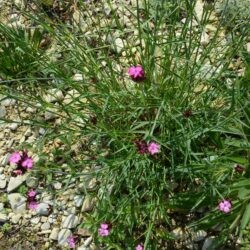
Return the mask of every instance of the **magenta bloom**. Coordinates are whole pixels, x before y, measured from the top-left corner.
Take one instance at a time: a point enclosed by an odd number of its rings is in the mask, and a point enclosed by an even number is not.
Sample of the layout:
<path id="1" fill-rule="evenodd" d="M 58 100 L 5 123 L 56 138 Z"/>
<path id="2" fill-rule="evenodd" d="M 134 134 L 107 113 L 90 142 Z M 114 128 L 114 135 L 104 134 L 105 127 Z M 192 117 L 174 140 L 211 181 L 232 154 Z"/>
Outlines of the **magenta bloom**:
<path id="1" fill-rule="evenodd" d="M 36 210 L 38 206 L 38 203 L 36 201 L 32 201 L 28 203 L 28 208 L 32 210 Z"/>
<path id="2" fill-rule="evenodd" d="M 67 241 L 69 248 L 75 248 L 76 246 L 75 240 L 73 236 L 69 236 L 67 240 Z"/>
<path id="3" fill-rule="evenodd" d="M 152 143 L 149 143 L 147 148 L 149 153 L 152 155 L 153 155 L 160 152 L 160 145 L 154 142 L 150 142 Z"/>
<path id="4" fill-rule="evenodd" d="M 21 154 L 19 152 L 16 152 L 12 153 L 12 154 L 9 159 L 9 162 L 15 164 L 17 164 L 21 159 Z"/>
<path id="5" fill-rule="evenodd" d="M 131 78 L 136 81 L 139 81 L 144 79 L 145 78 L 145 74 L 143 69 L 141 65 L 136 65 L 138 66 L 132 66 L 128 69 L 128 73 Z"/>
<path id="6" fill-rule="evenodd" d="M 239 173 L 243 173 L 245 170 L 245 168 L 238 164 L 236 164 L 234 170 L 235 168 L 235 171 Z"/>
<path id="7" fill-rule="evenodd" d="M 33 166 L 33 162 L 32 158 L 28 157 L 27 157 L 22 161 L 21 165 L 23 165 L 21 166 L 27 169 L 31 169 Z"/>
<path id="8" fill-rule="evenodd" d="M 104 237 L 108 236 L 110 232 L 109 227 L 109 225 L 105 223 L 102 223 L 100 226 L 100 228 L 98 230 L 99 235 L 103 237 Z"/>
<path id="9" fill-rule="evenodd" d="M 136 142 L 135 140 L 135 144 L 139 153 L 141 154 L 145 154 L 148 153 L 148 146 L 146 142 L 144 141 L 137 140 Z"/>
<path id="10" fill-rule="evenodd" d="M 138 250 L 144 250 L 144 247 L 142 243 L 140 244 L 138 244 L 135 249 Z"/>
<path id="11" fill-rule="evenodd" d="M 28 191 L 28 197 L 33 198 L 36 196 L 37 192 L 35 190 L 31 189 L 32 190 Z"/>
<path id="12" fill-rule="evenodd" d="M 227 200 L 224 200 L 220 202 L 218 207 L 220 211 L 221 211 L 225 213 L 231 212 L 230 211 L 230 210 L 232 206 L 231 201 Z"/>
<path id="13" fill-rule="evenodd" d="M 18 175 L 22 175 L 23 174 L 22 170 L 18 169 L 14 170 L 13 169 L 13 173 L 17 176 Z"/>

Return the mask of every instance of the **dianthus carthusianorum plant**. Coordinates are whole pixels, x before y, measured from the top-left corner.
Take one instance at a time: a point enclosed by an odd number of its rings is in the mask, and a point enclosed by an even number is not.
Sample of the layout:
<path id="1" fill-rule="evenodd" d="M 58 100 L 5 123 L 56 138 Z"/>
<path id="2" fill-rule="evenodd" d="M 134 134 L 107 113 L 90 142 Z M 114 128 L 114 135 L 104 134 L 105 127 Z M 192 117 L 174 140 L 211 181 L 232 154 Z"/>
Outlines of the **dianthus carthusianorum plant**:
<path id="1" fill-rule="evenodd" d="M 229 235 L 240 235 L 250 220 L 249 145 L 249 107 L 246 81 L 249 77 L 249 61 L 245 60 L 244 44 L 247 36 L 247 29 L 225 31 L 218 18 L 213 13 L 213 3 L 205 1 L 202 12 L 196 12 L 196 1 L 156 1 L 140 0 L 117 7 L 111 0 L 98 3 L 79 1 L 71 22 L 67 22 L 56 13 L 48 12 L 48 6 L 37 5 L 35 10 L 22 9 L 24 16 L 30 20 L 35 30 L 23 29 L 0 26 L 1 32 L 10 36 L 1 36 L 0 66 L 7 65 L 0 73 L 3 82 L 2 91 L 20 102 L 37 109 L 30 124 L 46 128 L 46 133 L 35 147 L 42 161 L 37 167 L 37 173 L 53 176 L 54 172 L 62 171 L 61 162 L 71 170 L 72 177 L 96 178 L 98 184 L 89 192 L 85 188 L 81 191 L 94 197 L 95 209 L 84 217 L 83 226 L 88 226 L 93 233 L 96 243 L 112 249 L 158 249 L 175 249 L 174 235 L 170 232 L 177 227 L 199 229 L 204 228 L 212 235 L 218 235 L 216 244 L 223 244 Z M 43 97 L 52 87 L 62 91 L 67 100 L 50 103 Z M 56 139 L 62 147 L 51 147 L 50 156 L 42 150 L 45 144 Z M 16 43 L 21 49 L 15 50 L 8 60 L 7 54 L 9 47 Z M 43 118 L 44 112 L 51 112 L 52 118 L 45 122 Z M 32 52 L 27 56 L 22 46 Z"/>

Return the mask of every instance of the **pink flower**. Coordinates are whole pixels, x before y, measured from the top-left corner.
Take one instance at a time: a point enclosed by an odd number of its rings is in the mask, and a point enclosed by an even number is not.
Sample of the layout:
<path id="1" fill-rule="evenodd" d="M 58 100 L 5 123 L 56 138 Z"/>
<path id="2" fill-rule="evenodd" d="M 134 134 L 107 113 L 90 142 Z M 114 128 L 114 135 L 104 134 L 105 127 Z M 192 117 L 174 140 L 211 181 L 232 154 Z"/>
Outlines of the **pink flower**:
<path id="1" fill-rule="evenodd" d="M 230 210 L 232 206 L 231 201 L 227 200 L 222 200 L 219 204 L 218 209 L 219 207 L 219 210 L 225 213 L 231 212 L 230 211 Z"/>
<path id="2" fill-rule="evenodd" d="M 160 149 L 160 145 L 154 142 L 152 142 L 148 144 L 148 148 L 147 148 L 149 153 L 152 155 L 157 154 L 155 153 L 159 153 Z"/>
<path id="3" fill-rule="evenodd" d="M 145 154 L 149 152 L 148 151 L 147 143 L 144 141 L 137 140 L 136 142 L 135 140 L 135 144 L 139 153 L 141 154 Z"/>
<path id="4" fill-rule="evenodd" d="M 29 157 L 27 157 L 22 161 L 21 165 L 23 165 L 21 166 L 27 169 L 31 169 L 33 166 L 33 159 Z"/>
<path id="5" fill-rule="evenodd" d="M 22 170 L 18 169 L 14 170 L 13 169 L 13 173 L 16 175 L 22 175 L 23 174 Z"/>
<path id="6" fill-rule="evenodd" d="M 104 237 L 108 236 L 110 232 L 109 227 L 109 225 L 105 223 L 102 223 L 100 226 L 100 228 L 98 230 L 99 235 L 103 237 Z"/>
<path id="7" fill-rule="evenodd" d="M 138 250 L 144 250 L 144 247 L 142 243 L 140 244 L 138 244 L 135 249 Z"/>
<path id="8" fill-rule="evenodd" d="M 33 198 L 36 196 L 37 192 L 35 190 L 31 189 L 32 190 L 28 191 L 28 197 Z"/>
<path id="9" fill-rule="evenodd" d="M 75 240 L 73 236 L 69 236 L 67 240 L 67 242 L 69 246 L 69 248 L 75 248 L 76 246 Z"/>
<path id="10" fill-rule="evenodd" d="M 36 201 L 32 201 L 28 203 L 28 208 L 32 210 L 36 210 L 38 206 L 38 203 Z"/>
<path id="11" fill-rule="evenodd" d="M 9 159 L 9 162 L 14 164 L 18 163 L 21 159 L 21 154 L 19 152 L 16 152 L 12 153 L 12 154 Z"/>
<path id="12" fill-rule="evenodd" d="M 132 66 L 128 69 L 128 73 L 131 78 L 136 81 L 141 80 L 143 80 L 145 78 L 145 74 L 143 69 L 141 65 L 136 65 L 138 66 Z"/>
<path id="13" fill-rule="evenodd" d="M 245 168 L 238 164 L 236 164 L 234 168 L 236 172 L 241 173 L 243 173 L 245 170 Z"/>

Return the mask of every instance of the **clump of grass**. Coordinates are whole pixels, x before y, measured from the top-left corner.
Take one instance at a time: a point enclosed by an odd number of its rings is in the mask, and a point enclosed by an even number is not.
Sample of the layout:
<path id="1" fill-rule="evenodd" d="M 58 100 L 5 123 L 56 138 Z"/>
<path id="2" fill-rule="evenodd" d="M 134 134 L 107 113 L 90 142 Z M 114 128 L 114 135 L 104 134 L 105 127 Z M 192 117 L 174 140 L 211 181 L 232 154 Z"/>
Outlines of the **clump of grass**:
<path id="1" fill-rule="evenodd" d="M 124 44 L 122 51 L 118 51 L 115 45 L 104 39 L 113 35 L 115 29 L 122 30 L 123 24 L 109 1 L 111 17 L 107 18 L 101 11 L 93 20 L 93 8 L 98 6 L 82 4 L 78 6 L 82 13 L 87 13 L 86 22 L 93 22 L 94 30 L 84 33 L 80 28 L 68 27 L 58 20 L 58 26 L 53 29 L 38 16 L 26 14 L 47 32 L 60 50 L 61 57 L 47 62 L 45 67 L 50 69 L 49 75 L 53 80 L 48 84 L 63 91 L 65 95 L 71 91 L 75 93 L 69 102 L 58 101 L 56 105 L 49 103 L 31 87 L 27 92 L 11 90 L 12 96 L 31 106 L 40 103 L 39 116 L 46 110 L 53 110 L 61 119 L 56 125 L 33 118 L 33 124 L 46 127 L 47 133 L 38 146 L 43 147 L 43 144 L 56 138 L 64 145 L 64 151 L 55 147 L 51 150 L 60 161 L 66 162 L 74 177 L 88 173 L 97 178 L 97 188 L 90 193 L 97 201 L 95 210 L 87 216 L 87 221 L 83 223 L 92 229 L 96 244 L 125 249 L 131 249 L 142 242 L 145 249 L 175 248 L 171 231 L 177 226 L 185 227 L 204 228 L 211 231 L 217 224 L 221 225 L 221 243 L 226 241 L 228 233 L 242 231 L 248 222 L 249 185 L 248 180 L 249 168 L 249 115 L 247 110 L 246 95 L 242 92 L 243 82 L 230 64 L 235 57 L 241 56 L 245 37 L 243 32 L 230 43 L 226 43 L 221 36 L 222 26 L 217 20 L 217 30 L 210 34 L 210 41 L 204 45 L 201 41 L 205 27 L 212 22 L 210 18 L 212 9 L 210 5 L 205 5 L 201 20 L 195 13 L 195 1 L 160 1 L 145 1 L 139 6 L 124 6 L 124 11 L 133 17 L 134 23 L 119 34 Z M 140 64 L 145 72 L 145 78 L 139 82 L 134 82 L 127 74 L 128 67 Z M 160 146 L 160 151 L 155 154 L 141 153 L 138 149 L 138 142 L 145 146 L 153 142 Z M 226 199 L 230 200 L 232 207 L 227 215 L 217 209 L 219 202 Z M 50 162 L 45 169 L 40 170 L 48 173 L 60 168 L 56 162 Z M 104 238 L 97 234 L 101 224 L 107 224 L 109 232 Z M 69 76 L 75 73 L 82 73 L 83 80 L 75 81 Z M 235 164 L 240 164 L 245 170 L 241 173 L 236 171 Z M 74 143 L 80 143 L 81 151 L 73 150 Z M 37 85 L 40 80 L 33 78 Z"/>
<path id="2" fill-rule="evenodd" d="M 25 30 L 24 28 L 14 28 L 1 24 L 0 27 L 0 42 L 0 66 L 1 68 L 0 77 L 4 79 L 12 79 L 29 77 L 33 75 L 37 77 L 41 75 L 39 71 L 41 62 L 44 58 L 44 52 L 41 46 L 43 37 L 43 32 L 38 28 Z"/>

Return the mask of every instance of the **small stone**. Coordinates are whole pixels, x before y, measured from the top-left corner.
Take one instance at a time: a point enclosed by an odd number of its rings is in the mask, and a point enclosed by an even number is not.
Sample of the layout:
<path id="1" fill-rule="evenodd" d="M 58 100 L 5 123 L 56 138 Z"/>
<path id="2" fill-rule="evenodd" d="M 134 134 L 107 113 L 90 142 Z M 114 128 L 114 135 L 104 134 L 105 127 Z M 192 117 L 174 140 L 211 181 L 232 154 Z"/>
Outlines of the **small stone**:
<path id="1" fill-rule="evenodd" d="M 42 135 L 44 135 L 46 131 L 44 128 L 40 128 L 39 130 L 39 134 Z"/>
<path id="2" fill-rule="evenodd" d="M 78 228 L 77 234 L 82 236 L 85 237 L 91 236 L 91 234 L 89 230 L 84 228 Z"/>
<path id="3" fill-rule="evenodd" d="M 71 229 L 74 228 L 78 225 L 79 221 L 77 216 L 73 214 L 68 215 L 63 221 L 62 224 L 62 228 L 67 228 Z"/>
<path id="4" fill-rule="evenodd" d="M 11 221 L 13 224 L 17 224 L 20 220 L 22 216 L 21 214 L 15 214 L 11 217 Z"/>
<path id="5" fill-rule="evenodd" d="M 1 102 L 1 105 L 5 107 L 14 106 L 16 104 L 16 100 L 14 99 L 8 98 L 4 100 Z"/>
<path id="6" fill-rule="evenodd" d="M 81 207 L 82 203 L 83 203 L 84 197 L 81 195 L 76 195 L 73 199 L 76 207 Z"/>
<path id="7" fill-rule="evenodd" d="M 83 75 L 78 73 L 77 73 L 73 76 L 73 80 L 76 81 L 82 81 L 83 79 Z"/>
<path id="8" fill-rule="evenodd" d="M 103 10 L 104 12 L 108 17 L 110 15 L 112 10 L 108 4 L 104 4 L 103 8 L 104 6 Z"/>
<path id="9" fill-rule="evenodd" d="M 204 240 L 206 238 L 207 234 L 207 232 L 203 230 L 198 230 L 198 231 L 193 233 L 192 235 L 193 241 L 197 242 L 200 241 Z"/>
<path id="10" fill-rule="evenodd" d="M 4 118 L 6 114 L 6 110 L 5 107 L 0 106 L 0 118 Z"/>
<path id="11" fill-rule="evenodd" d="M 94 208 L 95 202 L 95 200 L 89 196 L 86 196 L 83 203 L 81 210 L 82 212 L 86 212 L 90 211 Z"/>
<path id="12" fill-rule="evenodd" d="M 202 20 L 203 12 L 203 5 L 204 5 L 202 1 L 200 0 L 198 0 L 195 5 L 195 8 L 194 9 L 198 19 L 200 21 Z"/>
<path id="13" fill-rule="evenodd" d="M 205 27 L 205 30 L 208 32 L 216 32 L 217 31 L 217 27 L 213 25 L 209 24 L 208 23 Z"/>
<path id="14" fill-rule="evenodd" d="M 180 227 L 179 227 L 175 229 L 171 232 L 171 233 L 173 237 L 177 240 L 181 240 L 182 241 L 188 238 L 189 236 L 189 235 L 186 230 Z"/>
<path id="15" fill-rule="evenodd" d="M 11 154 L 7 153 L 9 154 L 6 154 L 6 155 L 2 157 L 0 164 L 0 165 L 5 166 L 8 164 L 9 160 L 9 158 Z"/>
<path id="16" fill-rule="evenodd" d="M 93 237 L 92 239 L 92 236 L 91 236 L 87 238 L 84 242 L 83 246 L 87 247 L 88 246 L 89 246 L 92 241 Z"/>
<path id="17" fill-rule="evenodd" d="M 39 217 L 35 217 L 30 220 L 31 223 L 36 225 L 37 224 L 40 222 L 40 218 Z"/>
<path id="18" fill-rule="evenodd" d="M 66 211 L 67 211 L 67 215 L 70 214 L 75 214 L 76 212 L 76 207 L 72 206 L 70 206 L 72 204 L 69 204 L 69 207 L 68 207 Z"/>
<path id="19" fill-rule="evenodd" d="M 31 188 L 33 188 L 37 187 L 38 183 L 38 179 L 37 178 L 32 176 L 28 176 L 26 180 L 26 185 Z"/>
<path id="20" fill-rule="evenodd" d="M 59 115 L 57 115 L 55 110 L 49 109 L 51 110 L 45 111 L 44 115 L 45 121 L 48 121 L 56 119 L 58 116 Z"/>
<path id="21" fill-rule="evenodd" d="M 52 195 L 45 192 L 42 194 L 42 201 L 46 203 L 51 204 L 51 202 L 53 199 Z"/>
<path id="22" fill-rule="evenodd" d="M 56 222 L 57 218 L 57 215 L 56 214 L 52 214 L 48 216 L 48 222 L 52 223 Z"/>
<path id="23" fill-rule="evenodd" d="M 59 230 L 61 229 L 57 228 L 53 228 L 49 237 L 49 239 L 53 240 L 57 240 L 58 238 Z"/>
<path id="24" fill-rule="evenodd" d="M 46 222 L 41 225 L 41 230 L 44 230 L 42 231 L 50 229 L 50 223 L 48 222 Z"/>
<path id="25" fill-rule="evenodd" d="M 248 42 L 246 46 L 248 54 L 249 52 L 250 54 L 250 42 Z"/>
<path id="26" fill-rule="evenodd" d="M 89 181 L 86 188 L 87 188 L 88 191 L 93 191 L 95 188 L 97 184 L 97 182 L 96 178 L 93 178 L 90 180 Z"/>
<path id="27" fill-rule="evenodd" d="M 209 44 L 210 40 L 210 39 L 209 35 L 205 32 L 203 30 L 201 37 L 201 41 L 200 42 L 202 46 L 205 46 Z"/>
<path id="28" fill-rule="evenodd" d="M 36 111 L 36 109 L 31 107 L 27 107 L 26 111 L 29 113 L 35 113 Z"/>
<path id="29" fill-rule="evenodd" d="M 27 199 L 25 197 L 18 193 L 13 193 L 8 195 L 8 199 L 10 203 L 12 209 L 14 213 L 25 213 L 26 209 L 26 201 Z"/>
<path id="30" fill-rule="evenodd" d="M 64 99 L 64 95 L 63 95 L 62 91 L 55 88 L 54 89 L 50 89 L 46 95 L 45 96 L 45 101 L 51 103 L 53 103 L 57 101 L 62 101 Z"/>
<path id="31" fill-rule="evenodd" d="M 4 210 L 4 203 L 0 203 L 0 211 Z"/>
<path id="32" fill-rule="evenodd" d="M 39 235 L 50 234 L 51 232 L 50 228 L 49 230 L 45 230 L 37 233 Z M 40 226 L 42 225 L 37 224 Z"/>
<path id="33" fill-rule="evenodd" d="M 49 249 L 50 245 L 50 242 L 47 241 L 44 246 L 44 249 Z M 51 249 L 51 248 L 50 247 L 50 249 Z"/>
<path id="34" fill-rule="evenodd" d="M 115 49 L 118 54 L 122 52 L 121 51 L 124 49 L 124 44 L 125 44 L 124 40 L 123 40 L 120 38 L 116 38 L 114 42 Z"/>
<path id="35" fill-rule="evenodd" d="M 72 233 L 69 229 L 61 229 L 59 233 L 58 234 L 58 239 L 57 237 L 58 243 L 59 245 L 63 245 L 61 246 L 67 245 L 67 241 L 68 237 L 69 237 L 73 234 Z"/>
<path id="36" fill-rule="evenodd" d="M 6 179 L 2 180 L 0 178 L 0 189 L 4 189 L 6 187 L 7 183 Z"/>
<path id="37" fill-rule="evenodd" d="M 53 183 L 53 187 L 57 190 L 61 189 L 62 187 L 62 183 L 58 182 L 54 182 L 56 183 Z"/>
<path id="38" fill-rule="evenodd" d="M 24 217 L 26 219 L 31 219 L 32 215 L 30 214 L 25 214 Z"/>
<path id="39" fill-rule="evenodd" d="M 7 191 L 8 193 L 14 190 L 19 187 L 22 183 L 26 181 L 28 175 L 26 174 L 22 175 L 19 175 L 15 177 L 11 177 L 8 184 Z"/>
<path id="40" fill-rule="evenodd" d="M 16 131 L 17 127 L 18 129 L 19 124 L 17 123 L 12 123 L 9 125 L 9 129 L 12 131 Z"/>
<path id="41" fill-rule="evenodd" d="M 8 219 L 7 215 L 5 214 L 0 213 L 0 221 L 1 223 L 5 223 Z"/>
<path id="42" fill-rule="evenodd" d="M 24 136 L 26 137 L 30 137 L 32 135 L 32 131 L 31 128 L 29 128 L 25 131 Z"/>
<path id="43" fill-rule="evenodd" d="M 38 204 L 36 211 L 37 211 L 37 214 L 42 215 L 48 215 L 50 212 L 50 205 L 46 203 L 42 203 Z"/>
<path id="44" fill-rule="evenodd" d="M 80 95 L 78 91 L 74 90 L 69 90 L 71 91 L 68 91 L 65 97 L 63 102 L 65 103 L 63 104 L 68 104 L 75 101 Z"/>
<path id="45" fill-rule="evenodd" d="M 215 243 L 216 241 L 216 237 L 214 236 L 213 236 L 206 238 L 206 240 L 204 242 L 203 247 L 202 245 L 202 250 L 214 250 L 218 249 Z"/>
<path id="46" fill-rule="evenodd" d="M 42 223 L 47 222 L 48 218 L 46 216 L 42 216 L 41 219 L 41 221 Z"/>
<path id="47" fill-rule="evenodd" d="M 101 61 L 101 64 L 104 68 L 107 64 L 107 62 L 105 61 Z"/>

